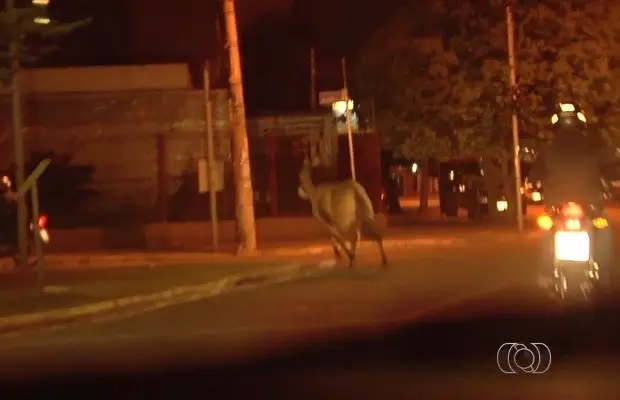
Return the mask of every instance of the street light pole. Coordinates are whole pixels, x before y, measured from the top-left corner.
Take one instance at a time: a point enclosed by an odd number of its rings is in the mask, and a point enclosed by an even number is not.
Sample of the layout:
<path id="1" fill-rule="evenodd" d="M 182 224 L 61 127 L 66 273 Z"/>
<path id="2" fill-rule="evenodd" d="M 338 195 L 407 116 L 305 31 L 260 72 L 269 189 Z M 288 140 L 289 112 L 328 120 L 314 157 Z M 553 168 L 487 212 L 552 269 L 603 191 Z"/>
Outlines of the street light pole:
<path id="1" fill-rule="evenodd" d="M 9 58 L 11 65 L 12 120 L 13 139 L 14 151 L 15 173 L 15 182 L 17 191 L 24 185 L 25 177 L 24 147 L 23 140 L 22 102 L 19 79 L 20 61 L 20 45 L 19 38 L 12 37 L 9 44 Z M 27 219 L 26 200 L 24 195 L 17 198 L 17 233 L 19 253 L 19 268 L 26 268 L 28 260 L 27 239 Z M 15 10 L 15 0 L 7 0 L 6 5 L 6 10 L 10 12 Z"/>
<path id="2" fill-rule="evenodd" d="M 254 206 L 254 196 L 252 184 L 246 119 L 241 66 L 236 17 L 234 0 L 223 0 L 226 23 L 230 65 L 230 86 L 234 104 L 234 119 L 233 150 L 234 172 L 237 200 L 237 221 L 241 238 L 238 253 L 255 252 L 257 245 Z"/>
<path id="3" fill-rule="evenodd" d="M 314 112 L 317 108 L 316 77 L 316 65 L 315 50 L 313 46 L 310 50 L 310 93 L 311 91 L 310 98 L 310 102 L 311 108 Z"/>
<path id="4" fill-rule="evenodd" d="M 343 86 L 345 94 L 344 98 L 345 104 L 345 111 L 346 123 L 348 139 L 348 143 L 350 156 L 350 160 L 351 176 L 354 181 L 356 180 L 356 171 L 355 164 L 354 147 L 352 127 L 351 120 L 351 111 L 349 108 L 350 97 L 349 97 L 347 81 L 346 66 L 346 59 L 343 57 L 341 60 L 343 82 Z"/>
<path id="5" fill-rule="evenodd" d="M 348 143 L 350 158 L 351 179 L 356 182 L 356 172 L 355 163 L 354 146 L 352 126 L 351 119 L 351 110 L 349 109 L 350 95 L 349 97 L 347 78 L 346 63 L 346 59 L 344 56 L 341 61 L 343 84 L 345 106 L 346 128 L 347 126 Z M 361 232 L 358 228 L 356 232 L 358 243 L 361 239 Z"/>
<path id="6" fill-rule="evenodd" d="M 524 226 L 523 215 L 523 209 L 521 187 L 521 169 L 520 156 L 518 112 L 517 103 L 519 94 L 518 89 L 516 69 L 515 45 L 513 12 L 510 0 L 506 0 L 507 39 L 508 43 L 508 52 L 510 76 L 510 85 L 512 101 L 512 128 L 513 150 L 513 155 L 515 178 L 515 190 L 517 221 L 519 230 L 523 231 Z"/>

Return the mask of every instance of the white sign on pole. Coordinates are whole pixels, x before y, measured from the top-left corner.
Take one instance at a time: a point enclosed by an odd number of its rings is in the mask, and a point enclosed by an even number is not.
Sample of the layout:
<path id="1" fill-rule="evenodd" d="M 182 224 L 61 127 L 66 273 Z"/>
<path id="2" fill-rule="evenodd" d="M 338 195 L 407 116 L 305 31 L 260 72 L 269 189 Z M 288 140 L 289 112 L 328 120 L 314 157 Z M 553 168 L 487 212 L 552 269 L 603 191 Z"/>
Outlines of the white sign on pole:
<path id="1" fill-rule="evenodd" d="M 346 94 L 344 88 L 339 90 L 329 91 L 323 91 L 319 92 L 319 105 L 330 106 L 336 102 L 344 100 L 346 98 Z"/>
<path id="2" fill-rule="evenodd" d="M 211 188 L 209 180 L 209 172 L 208 163 L 205 158 L 200 158 L 198 161 L 198 188 L 199 193 L 207 193 Z M 222 161 L 216 161 L 214 167 L 215 167 L 214 180 L 214 190 L 218 192 L 223 190 L 224 182 L 224 167 Z"/>

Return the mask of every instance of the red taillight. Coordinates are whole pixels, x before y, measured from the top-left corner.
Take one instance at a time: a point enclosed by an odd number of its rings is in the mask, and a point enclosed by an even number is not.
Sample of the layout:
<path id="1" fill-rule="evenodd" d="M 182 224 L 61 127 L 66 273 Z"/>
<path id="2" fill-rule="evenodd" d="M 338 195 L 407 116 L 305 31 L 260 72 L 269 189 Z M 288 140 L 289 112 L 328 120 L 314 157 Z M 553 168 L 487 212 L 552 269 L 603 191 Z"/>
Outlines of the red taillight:
<path id="1" fill-rule="evenodd" d="M 46 227 L 48 220 L 47 216 L 43 214 L 39 216 L 38 224 L 40 228 L 46 228 Z"/>
<path id="2" fill-rule="evenodd" d="M 571 202 L 561 208 L 561 212 L 564 217 L 571 219 L 579 219 L 583 218 L 584 214 L 583 208 L 579 205 L 575 203 Z"/>

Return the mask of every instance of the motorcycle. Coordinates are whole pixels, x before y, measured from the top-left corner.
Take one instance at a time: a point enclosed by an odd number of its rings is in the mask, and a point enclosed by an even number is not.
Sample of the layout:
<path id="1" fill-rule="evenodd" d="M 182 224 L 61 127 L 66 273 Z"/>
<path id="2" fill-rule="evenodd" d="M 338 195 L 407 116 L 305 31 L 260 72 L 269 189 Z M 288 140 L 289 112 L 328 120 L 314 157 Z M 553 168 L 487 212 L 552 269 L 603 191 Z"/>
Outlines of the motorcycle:
<path id="1" fill-rule="evenodd" d="M 538 226 L 552 234 L 553 246 L 553 262 L 552 287 L 562 300 L 577 299 L 577 298 L 589 300 L 600 286 L 599 265 L 593 254 L 593 242 L 596 230 L 608 228 L 608 222 L 606 218 L 600 216 L 593 207 L 586 207 L 573 201 L 558 207 L 550 207 L 547 214 L 540 216 L 537 221 Z"/>
<path id="2" fill-rule="evenodd" d="M 16 246 L 17 240 L 9 241 L 0 242 L 0 257 L 11 257 L 13 260 L 16 267 L 19 262 L 19 250 Z M 48 225 L 48 217 L 42 213 L 37 221 L 39 238 L 44 245 L 49 243 L 51 239 L 51 236 L 47 227 Z M 29 225 L 28 258 L 28 265 L 33 266 L 36 262 L 36 257 L 34 243 L 35 225 L 31 222 Z M 15 235 L 15 232 L 9 232 L 5 235 Z"/>
<path id="3" fill-rule="evenodd" d="M 542 204 L 544 197 L 544 190 L 540 181 L 532 182 L 526 177 L 524 186 L 522 189 L 526 202 L 533 204 Z"/>

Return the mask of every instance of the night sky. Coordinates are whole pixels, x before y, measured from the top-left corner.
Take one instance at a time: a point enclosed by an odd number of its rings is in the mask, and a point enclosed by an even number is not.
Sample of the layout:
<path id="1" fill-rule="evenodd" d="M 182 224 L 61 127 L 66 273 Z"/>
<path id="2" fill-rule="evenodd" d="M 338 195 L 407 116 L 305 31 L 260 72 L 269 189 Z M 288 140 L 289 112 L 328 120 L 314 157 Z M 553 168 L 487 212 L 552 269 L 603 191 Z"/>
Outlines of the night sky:
<path id="1" fill-rule="evenodd" d="M 337 89 L 340 82 L 339 58 L 347 55 L 350 66 L 354 61 L 356 52 L 369 36 L 404 0 L 383 0 L 379 2 L 363 2 L 353 0 L 237 0 L 237 8 L 240 31 L 246 97 L 250 112 L 305 110 L 309 105 L 309 48 L 315 46 L 317 54 L 317 73 L 319 90 Z M 44 65 L 88 65 L 181 62 L 191 63 L 197 69 L 204 59 L 226 62 L 227 55 L 222 46 L 225 39 L 221 0 L 185 0 L 178 2 L 155 0 L 52 0 L 50 12 L 58 19 L 74 19 L 89 16 L 93 16 L 93 23 L 63 39 L 59 51 L 43 60 Z M 220 85 L 226 85 L 225 75 Z"/>

